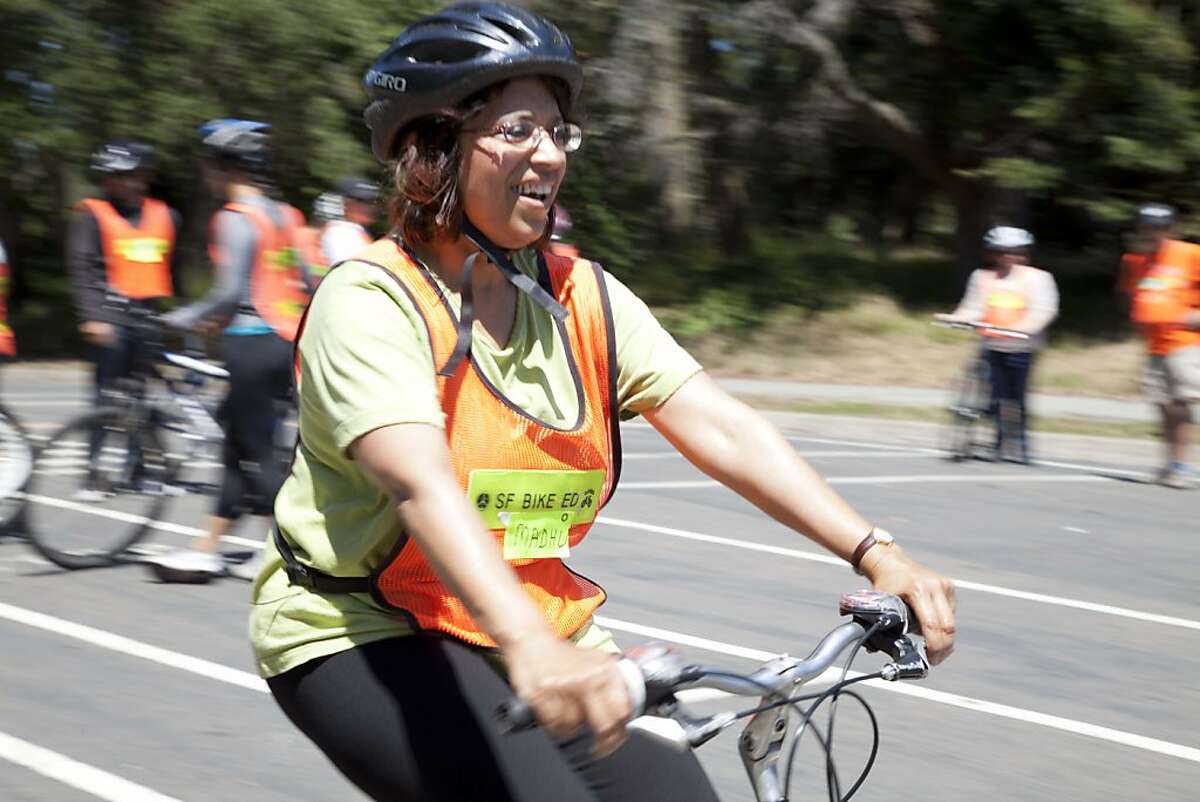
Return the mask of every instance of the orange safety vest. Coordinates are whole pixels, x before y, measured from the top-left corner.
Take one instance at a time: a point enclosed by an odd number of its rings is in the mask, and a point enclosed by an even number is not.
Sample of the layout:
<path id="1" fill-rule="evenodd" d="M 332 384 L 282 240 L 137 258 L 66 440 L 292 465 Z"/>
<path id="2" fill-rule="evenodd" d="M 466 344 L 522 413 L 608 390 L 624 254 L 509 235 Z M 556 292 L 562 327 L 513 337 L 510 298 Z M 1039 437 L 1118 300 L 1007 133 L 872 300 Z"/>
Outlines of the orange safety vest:
<path id="1" fill-rule="evenodd" d="M 145 198 L 142 204 L 140 224 L 135 228 L 106 201 L 98 199 L 83 199 L 78 206 L 89 210 L 97 220 L 105 258 L 107 283 L 112 291 L 128 299 L 144 299 L 170 297 L 173 293 L 170 269 L 170 260 L 175 241 L 176 233 L 167 204 L 155 199 Z"/>
<path id="2" fill-rule="evenodd" d="M 7 301 L 10 284 L 10 273 L 8 263 L 0 260 L 0 355 L 11 357 L 15 357 L 17 352 L 14 334 L 7 323 Z"/>
<path id="3" fill-rule="evenodd" d="M 311 272 L 318 284 L 331 267 L 321 247 L 320 241 L 325 228 L 305 225 L 296 229 L 296 245 L 308 264 Z"/>
<path id="4" fill-rule="evenodd" d="M 565 242 L 552 240 L 548 244 L 546 249 L 549 253 L 571 259 L 576 259 L 580 258 L 580 253 L 578 248 L 573 244 Z"/>
<path id="5" fill-rule="evenodd" d="M 1184 329 L 1179 324 L 1189 312 L 1200 309 L 1200 247 L 1187 242 L 1167 240 L 1162 245 L 1147 268 L 1134 293 L 1131 314 L 1132 320 L 1141 326 L 1152 354 L 1166 354 L 1178 348 L 1200 345 L 1200 332 Z"/>
<path id="6" fill-rule="evenodd" d="M 1118 279 L 1118 291 L 1128 298 L 1132 299 L 1138 285 L 1145 274 L 1151 257 L 1143 253 L 1127 253 L 1122 255 Z"/>
<path id="7" fill-rule="evenodd" d="M 1021 266 L 1015 266 L 1009 276 L 1001 280 L 994 271 L 987 271 L 984 276 L 982 289 L 983 301 L 982 323 L 1004 329 L 1013 329 L 1025 318 L 1029 305 L 1028 291 L 1025 285 L 1026 269 Z M 1000 333 L 982 329 L 981 334 L 986 337 L 1003 337 Z"/>
<path id="8" fill-rule="evenodd" d="M 251 302 L 255 310 L 278 335 L 289 342 L 294 341 L 300 321 L 309 301 L 309 295 L 300 270 L 296 248 L 297 216 L 302 223 L 302 216 L 292 207 L 283 207 L 283 226 L 276 226 L 268 215 L 258 207 L 242 203 L 230 202 L 223 209 L 247 215 L 257 230 L 257 250 L 251 278 Z"/>
<path id="9" fill-rule="evenodd" d="M 462 360 L 452 377 L 437 376 L 452 464 L 462 487 L 488 527 L 489 517 L 497 526 L 491 529 L 501 555 L 506 550 L 506 528 L 520 532 L 516 511 L 538 506 L 554 517 L 569 504 L 566 494 L 528 492 L 521 494 L 480 491 L 472 485 L 488 476 L 515 474 L 534 485 L 550 472 L 595 476 L 596 487 L 569 501 L 585 512 L 586 522 L 561 526 L 556 534 L 569 549 L 579 546 L 589 530 L 596 511 L 610 499 L 621 470 L 613 322 L 602 271 L 590 262 L 542 254 L 548 291 L 569 311 L 569 318 L 557 325 L 568 352 L 579 398 L 580 417 L 572 427 L 562 430 L 531 418 L 501 395 L 478 370 L 472 359 Z M 371 594 L 380 604 L 404 614 L 420 629 L 447 634 L 474 646 L 492 647 L 496 645 L 475 623 L 461 600 L 439 580 L 414 539 L 401 538 L 391 555 L 370 577 Z M 601 587 L 567 568 L 559 556 L 508 559 L 524 588 L 557 634 L 566 638 L 578 631 L 607 597 Z M 392 239 L 381 239 L 369 246 L 356 260 L 376 264 L 398 283 L 417 308 L 428 328 L 435 365 L 442 366 L 452 357 L 457 341 L 456 318 L 433 278 Z M 514 511 L 506 527 L 501 506 Z M 297 353 L 297 384 L 300 379 Z"/>

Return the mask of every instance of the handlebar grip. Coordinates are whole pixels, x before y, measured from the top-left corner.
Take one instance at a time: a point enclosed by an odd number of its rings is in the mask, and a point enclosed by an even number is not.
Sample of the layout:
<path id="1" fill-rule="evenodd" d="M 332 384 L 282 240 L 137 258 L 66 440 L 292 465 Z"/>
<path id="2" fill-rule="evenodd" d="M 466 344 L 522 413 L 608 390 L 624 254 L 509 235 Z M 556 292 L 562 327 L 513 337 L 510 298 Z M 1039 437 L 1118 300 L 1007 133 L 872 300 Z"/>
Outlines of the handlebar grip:
<path id="1" fill-rule="evenodd" d="M 523 701 L 515 697 L 497 706 L 495 718 L 502 735 L 530 729 L 536 725 L 536 718 L 531 707 Z M 640 716 L 645 706 L 647 696 L 646 679 L 641 667 L 635 660 L 624 657 L 617 663 L 628 692 L 632 709 L 630 718 Z"/>
<path id="2" fill-rule="evenodd" d="M 505 735 L 530 729 L 536 724 L 536 720 L 532 708 L 519 699 L 515 698 L 501 704 L 496 711 L 495 716 L 500 732 Z"/>

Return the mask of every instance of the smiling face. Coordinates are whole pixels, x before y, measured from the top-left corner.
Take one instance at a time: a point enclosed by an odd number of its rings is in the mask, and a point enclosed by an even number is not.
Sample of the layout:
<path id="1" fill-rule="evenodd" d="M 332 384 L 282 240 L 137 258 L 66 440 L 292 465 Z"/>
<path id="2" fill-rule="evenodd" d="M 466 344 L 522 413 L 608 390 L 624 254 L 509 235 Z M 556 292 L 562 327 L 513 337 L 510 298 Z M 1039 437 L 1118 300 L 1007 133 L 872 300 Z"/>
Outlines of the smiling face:
<path id="1" fill-rule="evenodd" d="M 521 78 L 508 83 L 469 121 L 469 132 L 462 133 L 463 160 L 460 169 L 459 184 L 465 216 L 499 247 L 512 250 L 528 246 L 542 237 L 549 221 L 549 213 L 566 172 L 566 155 L 553 141 L 548 131 L 563 120 L 555 96 L 540 78 Z M 528 121 L 543 127 L 537 147 L 529 143 L 511 144 L 496 129 L 518 121 Z"/>

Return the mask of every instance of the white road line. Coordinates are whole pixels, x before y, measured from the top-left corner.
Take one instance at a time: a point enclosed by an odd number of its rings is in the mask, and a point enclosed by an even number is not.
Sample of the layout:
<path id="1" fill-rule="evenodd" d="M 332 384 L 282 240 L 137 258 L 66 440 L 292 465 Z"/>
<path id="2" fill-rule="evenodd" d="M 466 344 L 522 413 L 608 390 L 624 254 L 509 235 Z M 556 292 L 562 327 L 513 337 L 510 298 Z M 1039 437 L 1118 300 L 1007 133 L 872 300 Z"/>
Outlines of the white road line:
<path id="1" fill-rule="evenodd" d="M 108 802 L 181 802 L 176 798 L 167 796 L 107 772 L 7 734 L 0 731 L 0 758 L 24 767 L 36 773 Z"/>
<path id="2" fill-rule="evenodd" d="M 1009 483 L 1086 483 L 1115 481 L 1112 477 L 1096 475 L 1022 473 L 1018 474 L 979 474 L 961 473 L 957 474 L 893 475 L 825 477 L 825 481 L 832 485 L 863 485 L 930 484 L 950 483 L 954 484 L 1000 482 Z M 714 480 L 665 480 L 661 481 L 635 481 L 621 482 L 618 488 L 630 490 L 682 489 L 698 489 L 724 486 Z"/>
<path id="3" fill-rule="evenodd" d="M 1195 630 L 1200 630 L 1200 621 L 1140 611 L 1116 606 L 1094 603 L 1081 600 L 1019 590 L 961 579 L 952 579 L 958 588 L 1052 605 L 1077 609 L 1125 618 Z M 673 537 L 760 552 L 848 568 L 848 563 L 829 554 L 813 552 L 694 532 L 605 516 L 599 516 L 596 520 L 599 524 L 656 533 Z"/>
<path id="4" fill-rule="evenodd" d="M 824 438 L 784 434 L 788 442 L 847 446 L 935 456 L 946 456 L 950 453 L 942 449 L 914 446 L 902 446 L 869 441 L 835 438 Z M 1072 462 L 1035 459 L 1034 463 L 1039 466 L 1101 473 L 1113 476 L 1122 476 L 1134 478 L 1148 477 L 1145 471 L 1114 468 L 1100 465 L 1091 465 Z M 647 422 L 630 422 L 622 425 L 640 429 L 653 429 Z"/>
<path id="5" fill-rule="evenodd" d="M 154 646 L 103 630 L 23 608 L 0 602 L 0 618 L 69 637 L 100 647 L 237 686 L 261 692 L 267 692 L 266 684 L 261 678 L 254 674 L 202 659 Z"/>
<path id="6" fill-rule="evenodd" d="M 859 458 L 882 459 L 918 459 L 930 456 L 922 453 L 916 453 L 892 451 L 831 450 L 824 450 L 808 451 L 800 450 L 796 452 L 803 458 Z M 675 451 L 663 451 L 659 452 L 622 452 L 622 460 L 682 459 L 682 455 Z"/>
<path id="7" fill-rule="evenodd" d="M 8 405 L 14 407 L 35 407 L 39 408 L 56 407 L 77 407 L 86 405 L 91 403 L 91 399 L 67 400 L 48 400 L 26 399 L 10 399 L 6 397 L 4 402 Z"/>
<path id="8" fill-rule="evenodd" d="M 97 509 L 90 505 L 58 498 L 34 494 L 22 494 L 26 500 L 35 503 L 79 512 L 105 518 L 131 523 L 144 523 L 148 521 L 146 517 L 118 511 Z M 207 534 L 205 530 L 163 521 L 149 521 L 150 527 L 161 531 L 193 537 L 200 537 Z M 262 548 L 263 542 L 227 535 L 222 538 L 223 541 L 253 548 Z"/>
<path id="9" fill-rule="evenodd" d="M 79 639 L 91 644 L 259 692 L 267 692 L 265 682 L 253 674 L 136 641 L 119 635 L 0 602 L 0 618 Z M 917 686 L 875 680 L 868 683 L 879 689 L 978 712 L 1022 721 L 1200 763 L 1200 749 L 1088 723 Z M 637 635 L 694 647 L 707 651 L 761 662 L 776 657 L 775 653 L 597 615 L 596 621 L 601 626 Z M 692 696 L 691 701 L 719 698 L 710 694 Z M 820 678 L 826 681 L 835 675 L 832 669 Z M 850 676 L 861 676 L 861 672 L 851 672 Z"/>

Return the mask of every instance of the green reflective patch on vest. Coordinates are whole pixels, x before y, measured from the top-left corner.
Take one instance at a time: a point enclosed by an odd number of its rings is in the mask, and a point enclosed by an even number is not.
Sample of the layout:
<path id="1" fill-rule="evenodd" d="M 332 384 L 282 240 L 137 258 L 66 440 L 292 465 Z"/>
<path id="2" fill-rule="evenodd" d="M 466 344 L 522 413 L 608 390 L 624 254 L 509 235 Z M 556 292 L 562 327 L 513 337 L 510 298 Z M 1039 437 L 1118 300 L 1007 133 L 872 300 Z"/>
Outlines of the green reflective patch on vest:
<path id="1" fill-rule="evenodd" d="M 511 470 L 477 469 L 470 473 L 467 494 L 488 528 L 493 530 L 508 529 L 513 523 L 531 520 L 530 516 L 541 516 L 559 522 L 563 513 L 573 514 L 570 524 L 588 523 L 594 519 L 601 499 L 605 478 L 605 470 L 576 471 L 572 470 Z"/>
<path id="2" fill-rule="evenodd" d="M 144 237 L 138 238 L 117 239 L 113 245 L 115 252 L 128 261 L 136 263 L 153 264 L 162 263 L 169 248 L 169 242 L 163 238 Z"/>
<path id="3" fill-rule="evenodd" d="M 264 253 L 267 264 L 275 269 L 282 270 L 298 267 L 300 263 L 298 250 L 291 247 L 288 247 L 276 250 L 269 250 Z"/>

